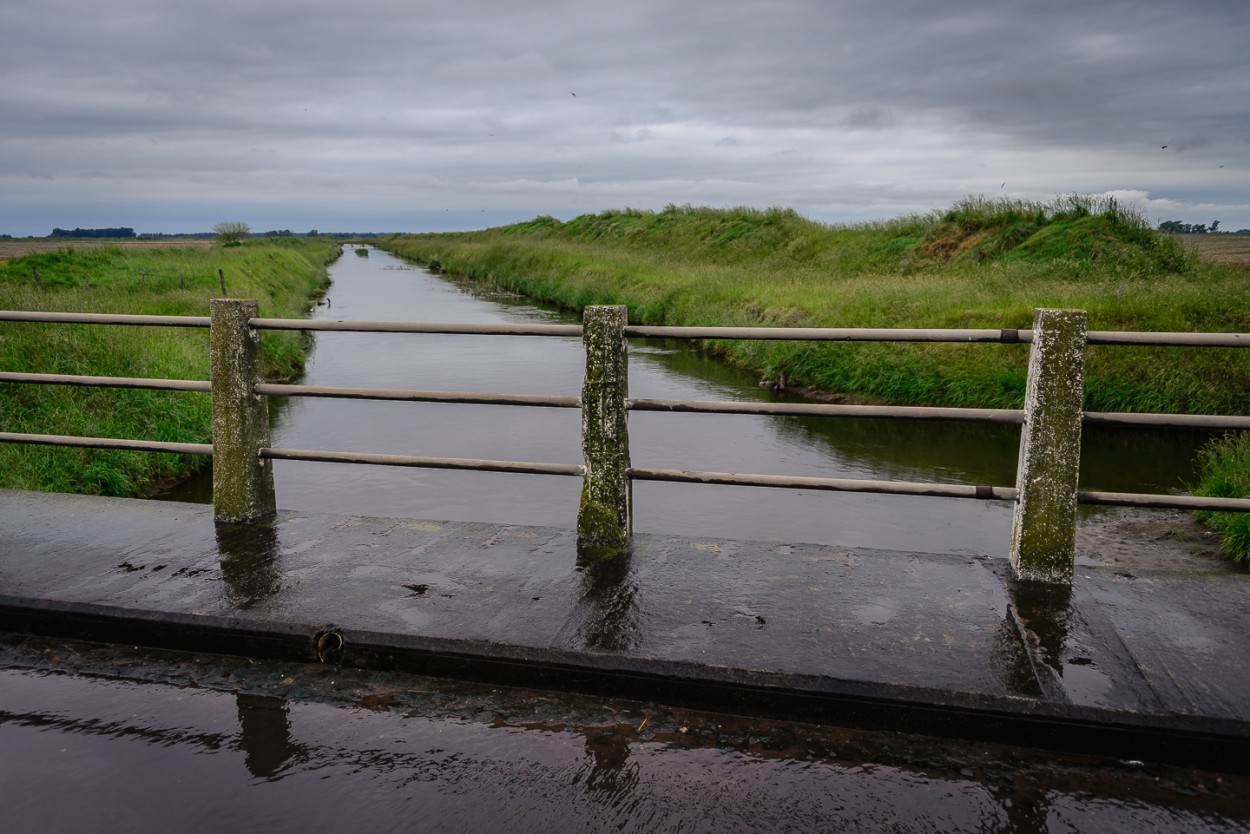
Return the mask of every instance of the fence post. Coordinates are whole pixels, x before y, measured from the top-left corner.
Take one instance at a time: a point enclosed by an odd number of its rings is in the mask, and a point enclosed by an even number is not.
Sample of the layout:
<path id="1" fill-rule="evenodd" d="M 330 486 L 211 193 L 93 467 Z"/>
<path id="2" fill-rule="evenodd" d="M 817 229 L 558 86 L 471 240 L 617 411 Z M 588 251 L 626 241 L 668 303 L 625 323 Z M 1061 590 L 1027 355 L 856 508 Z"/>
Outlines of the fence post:
<path id="1" fill-rule="evenodd" d="M 1021 580 L 1070 584 L 1074 571 L 1077 494 L 1082 422 L 1084 353 L 1088 315 L 1082 310 L 1036 309 L 1034 321 L 1017 476 L 1018 494 L 1014 509 L 1010 559 L 1016 576 Z"/>
<path id="2" fill-rule="evenodd" d="M 214 515 L 218 522 L 239 522 L 260 520 L 272 516 L 276 509 L 272 463 L 259 457 L 259 450 L 269 445 L 268 400 L 253 390 L 263 373 L 263 360 L 260 333 L 248 326 L 249 319 L 258 315 L 258 304 L 256 300 L 214 299 L 210 301 L 211 326 L 210 337 L 211 364 Z"/>
<path id="3" fill-rule="evenodd" d="M 578 517 L 578 554 L 593 559 L 611 559 L 629 553 L 632 533 L 632 485 L 629 477 L 630 461 L 626 402 L 628 395 L 628 362 L 624 330 L 627 320 L 626 308 L 621 306 L 590 306 L 585 308 L 583 319 L 583 343 L 587 360 L 582 395 L 582 442 L 585 470 Z"/>

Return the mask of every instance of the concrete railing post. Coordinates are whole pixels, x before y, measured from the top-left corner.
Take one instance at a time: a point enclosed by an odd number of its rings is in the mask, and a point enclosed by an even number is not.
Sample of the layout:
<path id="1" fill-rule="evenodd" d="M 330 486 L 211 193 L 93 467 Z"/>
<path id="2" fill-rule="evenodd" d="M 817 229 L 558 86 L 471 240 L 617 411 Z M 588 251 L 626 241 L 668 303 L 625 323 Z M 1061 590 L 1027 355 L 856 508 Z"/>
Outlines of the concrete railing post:
<path id="1" fill-rule="evenodd" d="M 630 459 L 627 422 L 628 364 L 624 330 L 627 320 L 626 308 L 617 306 L 594 306 L 585 308 L 583 322 L 583 340 L 586 357 L 585 377 L 582 394 L 582 442 L 585 470 L 578 520 L 578 549 L 580 555 L 594 559 L 610 559 L 629 552 L 632 534 L 632 485 L 629 477 Z"/>
<path id="2" fill-rule="evenodd" d="M 259 332 L 249 327 L 248 320 L 258 315 L 258 303 L 254 300 L 216 299 L 210 301 L 211 325 L 210 346 L 211 360 L 213 468 L 213 498 L 215 519 L 219 522 L 245 522 L 268 518 L 276 512 L 272 462 L 259 458 L 259 449 L 269 446 L 269 422 L 267 398 L 255 393 L 255 385 L 262 377 L 263 359 Z"/>
<path id="3" fill-rule="evenodd" d="M 1034 322 L 1017 477 L 1018 494 L 1014 510 L 1010 559 L 1016 575 L 1021 580 L 1069 584 L 1074 573 L 1077 495 L 1082 423 L 1084 354 L 1087 320 L 1085 311 L 1036 309 Z"/>

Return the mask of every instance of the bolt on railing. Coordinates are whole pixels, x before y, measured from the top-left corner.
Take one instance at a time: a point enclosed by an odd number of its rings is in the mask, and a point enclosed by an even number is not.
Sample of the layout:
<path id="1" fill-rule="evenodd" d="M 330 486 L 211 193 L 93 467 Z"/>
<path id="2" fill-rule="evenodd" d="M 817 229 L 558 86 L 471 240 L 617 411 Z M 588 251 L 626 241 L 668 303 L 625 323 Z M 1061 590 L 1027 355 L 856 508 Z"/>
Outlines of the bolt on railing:
<path id="1" fill-rule="evenodd" d="M 212 392 L 213 400 L 213 445 L 0 432 L 0 442 L 171 452 L 214 456 L 214 514 L 219 522 L 257 521 L 275 513 L 272 460 L 295 460 L 572 476 L 584 478 L 578 520 L 579 553 L 595 558 L 612 558 L 628 551 L 632 534 L 632 481 L 640 480 L 954 497 L 1015 502 L 1010 555 L 1017 578 L 1048 583 L 1070 583 L 1075 563 L 1076 505 L 1086 504 L 1250 512 L 1250 499 L 1079 491 L 1077 481 L 1082 423 L 1250 430 L 1250 416 L 1081 413 L 1085 344 L 1250 347 L 1250 334 L 1087 332 L 1084 311 L 1037 309 L 1032 330 L 930 330 L 805 328 L 629 327 L 623 307 L 587 307 L 584 325 L 516 324 L 470 324 L 259 319 L 255 300 L 212 300 L 209 318 L 0 311 L 0 320 L 210 328 L 211 381 L 142 379 L 0 372 L 0 382 Z M 628 336 L 683 338 L 1024 343 L 1031 345 L 1026 400 L 1024 410 L 634 399 L 628 398 Z M 1022 424 L 1016 487 L 759 475 L 636 468 L 630 464 L 627 414 L 629 410 L 973 420 Z M 582 337 L 587 362 L 582 397 L 573 397 L 271 384 L 262 382 L 261 329 Z M 581 408 L 583 464 L 457 459 L 269 447 L 267 397 L 296 396 Z"/>

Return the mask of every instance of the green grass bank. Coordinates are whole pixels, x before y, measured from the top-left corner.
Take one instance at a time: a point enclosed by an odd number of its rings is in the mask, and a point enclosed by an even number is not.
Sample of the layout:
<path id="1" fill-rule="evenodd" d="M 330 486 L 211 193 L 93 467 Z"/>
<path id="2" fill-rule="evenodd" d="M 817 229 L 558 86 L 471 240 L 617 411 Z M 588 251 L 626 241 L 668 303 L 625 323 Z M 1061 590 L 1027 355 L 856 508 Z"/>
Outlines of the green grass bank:
<path id="1" fill-rule="evenodd" d="M 224 276 L 229 296 L 258 299 L 261 316 L 302 317 L 310 308 L 310 299 L 327 284 L 326 265 L 340 254 L 338 244 L 326 239 L 265 239 L 229 247 L 144 249 L 119 246 L 63 250 L 20 257 L 0 264 L 0 309 L 207 316 L 210 298 L 221 297 L 219 269 Z M 209 379 L 208 329 L 23 323 L 0 323 L 0 370 L 28 372 L 181 379 Z M 0 384 L 0 425 L 6 431 L 205 443 L 211 438 L 211 400 L 207 394 L 37 385 Z M 0 487 L 126 496 L 141 495 L 190 473 L 203 460 L 177 455 L 32 446 L 0 443 Z M 272 378 L 290 378 L 302 370 L 306 345 L 301 333 L 265 333 L 267 372 Z"/>
<path id="2" fill-rule="evenodd" d="M 377 242 L 384 248 L 444 272 L 489 281 L 531 297 L 578 310 L 589 304 L 625 304 L 632 323 L 684 325 L 982 328 L 1030 328 L 1035 306 L 1087 309 L 1091 330 L 1250 331 L 1250 282 L 1244 269 L 1202 261 L 1171 237 L 1153 232 L 1143 216 L 1110 200 L 1072 196 L 1046 204 L 982 199 L 966 199 L 943 211 L 876 223 L 839 226 L 816 223 L 784 209 L 668 207 L 662 211 L 617 210 L 562 221 L 549 217 L 477 232 L 388 236 Z M 976 407 L 1021 407 L 1028 351 L 1018 346 L 972 345 L 722 342 L 708 345 L 735 364 L 842 398 L 894 403 Z M 1227 349 L 1124 348 L 1093 346 L 1088 351 L 1085 408 L 1096 411 L 1250 413 L 1250 352 Z M 1230 453 L 1221 445 L 1208 457 L 1228 461 Z"/>

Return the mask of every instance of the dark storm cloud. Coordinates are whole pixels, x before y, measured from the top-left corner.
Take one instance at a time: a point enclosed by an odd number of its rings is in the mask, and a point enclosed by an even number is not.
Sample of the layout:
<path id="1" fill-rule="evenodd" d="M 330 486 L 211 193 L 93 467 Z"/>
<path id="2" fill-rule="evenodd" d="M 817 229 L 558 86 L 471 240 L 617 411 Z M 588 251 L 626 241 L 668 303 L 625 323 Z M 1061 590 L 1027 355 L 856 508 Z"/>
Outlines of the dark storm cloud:
<path id="1" fill-rule="evenodd" d="M 1250 78 L 1245 71 L 1244 44 L 1250 43 L 1250 12 L 1239 2 L 1017 2 L 1013 0 L 878 0 L 874 2 L 489 2 L 219 2 L 20 0 L 0 8 L 0 233 L 42 233 L 95 211 L 121 224 L 168 230 L 171 214 L 202 229 L 223 216 L 243 216 L 259 225 L 407 229 L 439 222 L 507 219 L 673 202 L 786 205 L 828 220 L 881 216 L 942 206 L 969 192 L 1042 198 L 1073 191 L 1121 194 L 1154 213 L 1249 227 Z"/>

